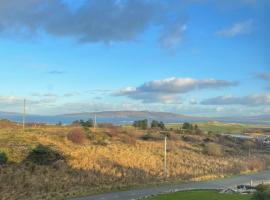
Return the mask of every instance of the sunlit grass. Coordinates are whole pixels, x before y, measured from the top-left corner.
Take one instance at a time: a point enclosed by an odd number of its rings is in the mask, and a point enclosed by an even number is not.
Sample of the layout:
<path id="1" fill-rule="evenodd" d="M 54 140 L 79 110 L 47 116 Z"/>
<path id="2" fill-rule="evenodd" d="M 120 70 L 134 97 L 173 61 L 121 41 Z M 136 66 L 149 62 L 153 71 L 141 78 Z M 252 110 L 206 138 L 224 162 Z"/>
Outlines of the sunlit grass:
<path id="1" fill-rule="evenodd" d="M 27 127 L 24 132 L 18 127 L 6 127 L 0 129 L 0 151 L 6 153 L 9 160 L 8 164 L 0 167 L 0 183 L 6 183 L 0 185 L 0 192 L 3 199 L 63 199 L 67 197 L 87 194 L 105 191 L 117 190 L 132 186 L 159 183 L 164 181 L 163 170 L 163 161 L 164 145 L 162 140 L 152 141 L 144 141 L 139 138 L 146 133 L 131 128 L 103 129 L 89 130 L 91 137 L 82 145 L 75 144 L 67 139 L 67 134 L 73 128 L 69 126 L 42 126 L 40 127 Z M 259 170 L 261 169 L 261 165 L 251 165 L 251 163 L 259 163 L 267 160 L 259 155 L 248 158 L 242 155 L 226 155 L 218 157 L 210 156 L 204 154 L 203 147 L 180 139 L 172 139 L 168 141 L 168 168 L 169 176 L 167 181 L 180 181 L 191 180 L 198 181 L 218 178 L 229 175 Z M 42 166 L 27 162 L 26 158 L 32 150 L 40 144 L 60 153 L 66 160 L 61 160 L 49 166 Z M 100 143 L 104 138 L 110 142 L 107 143 Z"/>

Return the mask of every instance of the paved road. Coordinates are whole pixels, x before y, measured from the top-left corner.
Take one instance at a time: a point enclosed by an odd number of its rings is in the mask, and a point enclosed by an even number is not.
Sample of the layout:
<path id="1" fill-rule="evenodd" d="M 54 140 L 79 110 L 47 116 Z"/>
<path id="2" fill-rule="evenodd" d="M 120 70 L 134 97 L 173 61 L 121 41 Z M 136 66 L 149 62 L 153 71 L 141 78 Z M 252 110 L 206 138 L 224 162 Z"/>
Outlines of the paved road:
<path id="1" fill-rule="evenodd" d="M 167 193 L 171 191 L 181 191 L 195 189 L 221 189 L 233 187 L 240 184 L 249 184 L 252 179 L 254 183 L 255 182 L 270 181 L 270 170 L 262 172 L 255 174 L 245 175 L 241 176 L 222 179 L 214 181 L 200 182 L 196 182 L 181 184 L 168 185 L 164 186 L 159 186 L 150 188 L 142 189 L 136 189 L 128 191 L 108 193 L 86 197 L 78 198 L 72 200 L 133 200 L 137 199 L 141 197 L 159 194 L 162 193 Z"/>

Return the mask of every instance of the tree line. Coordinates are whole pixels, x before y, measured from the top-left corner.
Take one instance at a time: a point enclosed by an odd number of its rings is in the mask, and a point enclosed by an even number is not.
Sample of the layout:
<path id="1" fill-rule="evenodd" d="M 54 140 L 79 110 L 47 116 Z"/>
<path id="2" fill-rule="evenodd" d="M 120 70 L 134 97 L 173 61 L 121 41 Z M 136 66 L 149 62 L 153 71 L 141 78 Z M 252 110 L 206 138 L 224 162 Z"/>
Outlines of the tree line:
<path id="1" fill-rule="evenodd" d="M 133 122 L 133 126 L 137 128 L 139 128 L 145 130 L 150 127 L 148 125 L 148 120 L 146 119 L 142 120 L 138 120 Z M 165 129 L 165 125 L 162 121 L 152 120 L 151 124 L 150 125 L 151 128 L 158 128 L 163 130 Z"/>
<path id="2" fill-rule="evenodd" d="M 149 128 L 155 129 L 155 128 L 163 130 L 167 129 L 164 123 L 165 122 L 154 120 L 153 119 L 149 125 L 149 121 L 146 119 L 142 119 L 144 120 L 137 120 L 133 122 L 133 126 L 140 129 L 145 130 Z M 186 122 L 184 123 L 183 123 L 180 129 L 181 133 L 194 133 L 198 134 L 202 132 L 197 124 L 193 124 Z"/>
<path id="3" fill-rule="evenodd" d="M 94 127 L 94 123 L 93 119 L 90 119 L 86 121 L 82 120 L 77 120 L 72 122 L 74 123 L 71 124 L 75 125 L 79 125 L 85 128 L 89 128 Z"/>

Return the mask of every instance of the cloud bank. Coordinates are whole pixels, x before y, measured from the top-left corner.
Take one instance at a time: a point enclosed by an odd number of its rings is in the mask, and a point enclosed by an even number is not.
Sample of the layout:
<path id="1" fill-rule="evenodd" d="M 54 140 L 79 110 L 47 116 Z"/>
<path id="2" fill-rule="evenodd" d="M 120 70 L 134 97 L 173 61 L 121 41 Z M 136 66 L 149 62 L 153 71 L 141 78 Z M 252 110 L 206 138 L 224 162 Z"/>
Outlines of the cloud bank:
<path id="1" fill-rule="evenodd" d="M 115 96 L 125 96 L 136 100 L 140 100 L 145 103 L 180 103 L 180 99 L 179 95 L 185 93 L 190 92 L 195 90 L 210 89 L 216 89 L 234 86 L 236 86 L 239 84 L 236 82 L 228 82 L 230 81 L 212 79 L 200 80 L 189 78 L 179 78 L 174 77 L 161 80 L 156 80 L 147 82 L 142 85 L 138 87 L 128 87 L 114 93 Z"/>
<path id="2" fill-rule="evenodd" d="M 187 6 L 195 4 L 209 4 L 218 5 L 221 7 L 228 5 L 236 7 L 243 6 L 252 6 L 260 4 L 264 4 L 265 0 L 260 1 L 252 0 L 240 0 L 237 2 L 230 0 L 222 0 L 218 1 L 210 0 L 169 0 L 165 1 L 159 0 L 84 0 L 77 1 L 56 0 L 0 0 L 0 36 L 16 36 L 21 35 L 29 37 L 44 33 L 57 37 L 70 37 L 81 43 L 95 43 L 97 42 L 108 43 L 134 41 L 145 31 L 154 25 L 160 29 L 159 38 L 160 46 L 167 48 L 173 47 L 177 45 L 182 41 L 186 31 L 187 24 L 186 20 Z M 252 25 L 252 21 L 245 21 L 233 25 L 232 27 L 220 31 L 219 34 L 230 37 L 240 34 L 248 33 Z"/>
<path id="3" fill-rule="evenodd" d="M 0 2 L 0 34 L 5 35 L 17 35 L 32 36 L 44 32 L 50 35 L 58 37 L 72 37 L 82 43 L 90 43 L 101 42 L 106 43 L 131 41 L 136 40 L 139 35 L 152 25 L 160 26 L 162 30 L 160 34 L 160 41 L 163 46 L 170 47 L 180 42 L 185 29 L 182 18 L 179 15 L 175 8 L 178 7 L 179 2 L 173 1 L 131 0 L 84 0 L 82 4 L 76 9 L 71 9 L 75 6 L 68 5 L 65 1 L 59 0 L 4 0 Z M 173 20 L 169 15 L 174 15 Z"/>
<path id="4" fill-rule="evenodd" d="M 201 102 L 202 105 L 235 105 L 254 106 L 261 106 L 270 105 L 270 94 L 257 94 L 253 95 L 250 95 L 241 97 L 231 96 L 220 96 L 213 98 L 207 99 Z"/>

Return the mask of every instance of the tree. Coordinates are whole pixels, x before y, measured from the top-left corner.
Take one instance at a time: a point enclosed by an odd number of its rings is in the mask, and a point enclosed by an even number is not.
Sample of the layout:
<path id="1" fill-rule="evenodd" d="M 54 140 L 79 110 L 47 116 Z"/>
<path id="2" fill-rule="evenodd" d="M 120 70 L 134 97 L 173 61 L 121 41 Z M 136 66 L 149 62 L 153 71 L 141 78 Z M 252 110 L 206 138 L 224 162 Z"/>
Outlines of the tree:
<path id="1" fill-rule="evenodd" d="M 139 128 L 145 130 L 147 129 L 148 125 L 148 120 L 146 119 L 142 120 L 140 120 L 134 121 L 133 126 L 137 128 Z"/>
<path id="2" fill-rule="evenodd" d="M 187 130 L 193 130 L 193 125 L 187 122 L 185 122 L 182 127 L 182 129 Z"/>
<path id="3" fill-rule="evenodd" d="M 153 120 L 151 123 L 151 128 L 159 128 L 163 130 L 164 128 L 165 130 L 165 125 L 161 120 L 160 122 L 156 120 Z"/>
<path id="4" fill-rule="evenodd" d="M 55 125 L 60 126 L 62 126 L 62 122 L 60 121 Z"/>
<path id="5" fill-rule="evenodd" d="M 90 119 L 86 121 L 82 120 L 77 120 L 72 123 L 74 125 L 79 125 L 85 128 L 93 127 L 94 125 L 94 123 L 92 119 Z"/>
<path id="6" fill-rule="evenodd" d="M 92 119 L 90 119 L 86 121 L 81 125 L 84 127 L 93 127 L 94 125 L 94 123 Z"/>
<path id="7" fill-rule="evenodd" d="M 160 121 L 159 126 L 163 131 L 165 128 L 165 124 L 161 121 Z"/>
<path id="8" fill-rule="evenodd" d="M 158 128 L 159 126 L 159 122 L 157 120 L 153 120 L 151 123 L 151 128 Z"/>

